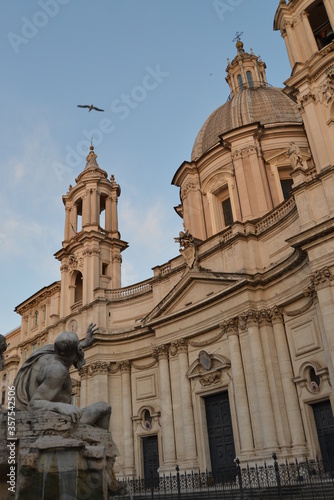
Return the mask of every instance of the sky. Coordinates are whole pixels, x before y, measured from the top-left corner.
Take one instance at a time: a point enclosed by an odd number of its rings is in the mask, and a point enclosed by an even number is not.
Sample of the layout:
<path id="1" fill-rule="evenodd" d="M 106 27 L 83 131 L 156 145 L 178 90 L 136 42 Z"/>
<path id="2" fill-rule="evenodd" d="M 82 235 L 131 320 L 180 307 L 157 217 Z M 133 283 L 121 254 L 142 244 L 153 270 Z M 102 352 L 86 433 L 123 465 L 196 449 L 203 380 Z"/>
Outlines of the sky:
<path id="1" fill-rule="evenodd" d="M 178 245 L 174 240 L 182 229 L 182 221 L 173 208 L 179 204 L 179 189 L 170 184 L 174 174 L 183 161 L 189 161 L 196 136 L 207 117 L 228 99 L 229 88 L 225 80 L 228 56 L 231 60 L 236 56 L 235 32 L 242 32 L 245 51 L 252 49 L 267 63 L 267 80 L 271 84 L 282 88 L 291 71 L 283 40 L 279 32 L 273 32 L 273 21 L 279 0 L 15 0 L 2 0 L 0 22 L 1 93 L 0 144 L 1 151 L 0 216 L 0 333 L 4 334 L 20 325 L 20 317 L 14 311 L 15 307 L 42 288 L 60 279 L 60 264 L 53 256 L 62 246 L 65 214 L 62 196 L 84 168 L 92 136 L 99 166 L 114 176 L 122 190 L 118 205 L 120 235 L 130 246 L 122 255 L 122 287 L 153 277 L 152 268 L 178 256 Z M 78 108 L 77 104 L 92 104 L 106 111 L 100 113 Z"/>

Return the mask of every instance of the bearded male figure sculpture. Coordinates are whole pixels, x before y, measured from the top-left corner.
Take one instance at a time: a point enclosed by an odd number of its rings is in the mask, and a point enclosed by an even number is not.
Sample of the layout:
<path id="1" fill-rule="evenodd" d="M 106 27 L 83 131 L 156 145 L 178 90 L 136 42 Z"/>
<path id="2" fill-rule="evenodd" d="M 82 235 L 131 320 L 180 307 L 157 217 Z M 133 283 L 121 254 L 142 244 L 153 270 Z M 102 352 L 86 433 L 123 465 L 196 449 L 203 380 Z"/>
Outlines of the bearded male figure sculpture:
<path id="1" fill-rule="evenodd" d="M 80 342 L 76 333 L 72 332 L 62 332 L 55 340 L 54 345 L 46 345 L 34 352 L 25 362 L 20 369 L 14 381 L 16 389 L 16 409 L 21 410 L 47 410 L 70 416 L 73 422 L 91 425 L 96 425 L 104 429 L 108 429 L 110 420 L 111 408 L 107 403 L 99 402 L 85 408 L 81 409 L 71 404 L 72 385 L 69 370 L 72 364 L 79 370 L 84 366 L 85 362 L 83 348 L 90 346 L 93 342 L 93 336 L 97 329 L 93 323 L 88 326 L 86 339 Z"/>

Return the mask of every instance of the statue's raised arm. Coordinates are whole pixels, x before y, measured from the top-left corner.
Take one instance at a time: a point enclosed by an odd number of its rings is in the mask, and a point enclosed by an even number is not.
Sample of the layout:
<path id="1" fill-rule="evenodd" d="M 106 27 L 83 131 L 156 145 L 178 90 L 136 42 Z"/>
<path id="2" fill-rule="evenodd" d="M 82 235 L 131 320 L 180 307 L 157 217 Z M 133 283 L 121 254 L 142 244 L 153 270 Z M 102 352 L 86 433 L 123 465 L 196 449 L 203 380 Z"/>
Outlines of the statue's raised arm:
<path id="1" fill-rule="evenodd" d="M 95 323 L 91 323 L 87 328 L 86 337 L 83 341 L 80 341 L 81 348 L 83 349 L 93 344 L 94 340 L 94 334 L 97 333 L 98 329 L 98 328 Z"/>

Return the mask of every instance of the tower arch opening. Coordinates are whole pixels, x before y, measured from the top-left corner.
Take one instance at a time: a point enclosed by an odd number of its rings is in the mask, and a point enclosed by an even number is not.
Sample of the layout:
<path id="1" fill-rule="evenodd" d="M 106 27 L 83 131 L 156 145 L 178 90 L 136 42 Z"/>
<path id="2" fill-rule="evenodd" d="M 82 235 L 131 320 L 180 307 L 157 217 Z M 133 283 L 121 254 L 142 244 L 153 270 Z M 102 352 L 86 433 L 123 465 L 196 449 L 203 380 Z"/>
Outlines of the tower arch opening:
<path id="1" fill-rule="evenodd" d="M 333 27 L 331 25 L 327 11 L 323 1 L 319 0 L 312 3 L 312 4 L 306 11 L 308 14 L 308 19 L 316 41 L 319 50 L 330 44 L 333 41 L 334 37 Z"/>
<path id="2" fill-rule="evenodd" d="M 74 303 L 76 303 L 82 301 L 83 297 L 83 277 L 81 272 L 77 270 L 74 276 Z"/>

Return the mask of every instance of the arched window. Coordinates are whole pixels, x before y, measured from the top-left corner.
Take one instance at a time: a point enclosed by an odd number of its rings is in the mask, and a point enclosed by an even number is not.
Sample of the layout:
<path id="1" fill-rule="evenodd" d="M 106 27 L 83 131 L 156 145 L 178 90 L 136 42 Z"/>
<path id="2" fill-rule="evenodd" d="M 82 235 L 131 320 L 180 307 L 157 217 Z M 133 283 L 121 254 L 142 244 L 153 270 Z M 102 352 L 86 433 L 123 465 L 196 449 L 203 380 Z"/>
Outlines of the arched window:
<path id="1" fill-rule="evenodd" d="M 238 85 L 238 86 L 241 91 L 243 88 L 243 83 L 241 74 L 240 73 L 237 77 Z"/>
<path id="2" fill-rule="evenodd" d="M 75 205 L 76 205 L 77 212 L 76 231 L 77 233 L 81 231 L 82 229 L 82 199 L 78 199 Z"/>
<path id="3" fill-rule="evenodd" d="M 106 208 L 106 197 L 102 195 L 101 194 L 100 201 L 100 217 L 99 224 L 102 229 L 105 229 L 106 225 L 105 227 Z"/>
<path id="4" fill-rule="evenodd" d="M 246 74 L 249 87 L 250 88 L 254 88 L 254 84 L 253 77 L 251 71 L 247 71 Z"/>
<path id="5" fill-rule="evenodd" d="M 82 301 L 83 293 L 83 278 L 81 272 L 78 271 L 76 274 L 75 279 L 75 287 L 74 302 L 76 303 L 80 301 Z"/>

